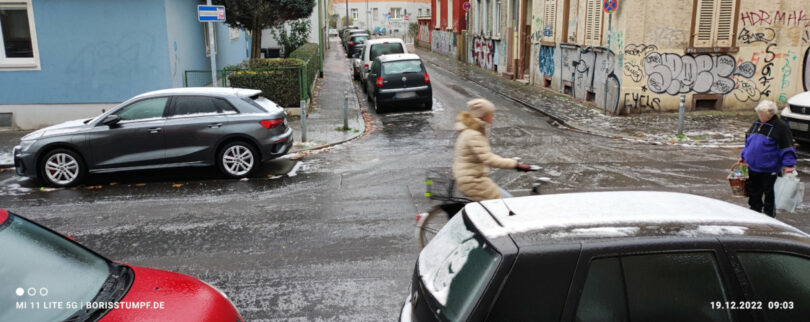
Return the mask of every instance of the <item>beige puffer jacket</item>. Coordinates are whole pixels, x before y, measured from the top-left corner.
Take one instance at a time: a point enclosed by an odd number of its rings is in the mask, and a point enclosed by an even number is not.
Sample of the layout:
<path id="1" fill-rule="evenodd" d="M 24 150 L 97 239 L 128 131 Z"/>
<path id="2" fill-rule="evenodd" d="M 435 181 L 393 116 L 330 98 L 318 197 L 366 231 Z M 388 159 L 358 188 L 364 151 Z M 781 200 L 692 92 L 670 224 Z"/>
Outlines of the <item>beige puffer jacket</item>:
<path id="1" fill-rule="evenodd" d="M 488 176 L 491 167 L 508 169 L 515 168 L 518 162 L 516 160 L 503 158 L 491 152 L 489 141 L 486 136 L 483 122 L 473 117 L 470 113 L 465 111 L 458 115 L 455 129 L 459 132 L 455 147 L 455 154 L 453 170 L 457 190 L 472 200 L 477 201 L 501 198 L 501 194 L 497 185 Z"/>

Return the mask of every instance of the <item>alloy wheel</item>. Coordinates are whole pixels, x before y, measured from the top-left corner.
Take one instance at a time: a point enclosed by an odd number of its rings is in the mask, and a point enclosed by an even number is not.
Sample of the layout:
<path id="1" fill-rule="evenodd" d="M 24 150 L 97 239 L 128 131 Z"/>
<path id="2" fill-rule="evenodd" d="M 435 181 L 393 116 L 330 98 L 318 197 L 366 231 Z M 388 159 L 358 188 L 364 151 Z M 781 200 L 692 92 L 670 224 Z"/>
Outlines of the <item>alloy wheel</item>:
<path id="1" fill-rule="evenodd" d="M 81 170 L 78 160 L 69 154 L 65 153 L 55 153 L 46 160 L 45 167 L 45 173 L 50 181 L 59 185 L 68 185 L 78 178 Z"/>
<path id="2" fill-rule="evenodd" d="M 222 162 L 224 168 L 231 176 L 242 176 L 250 172 L 253 167 L 254 161 L 254 156 L 252 151 L 247 147 L 240 145 L 235 145 L 230 147 L 223 153 Z"/>

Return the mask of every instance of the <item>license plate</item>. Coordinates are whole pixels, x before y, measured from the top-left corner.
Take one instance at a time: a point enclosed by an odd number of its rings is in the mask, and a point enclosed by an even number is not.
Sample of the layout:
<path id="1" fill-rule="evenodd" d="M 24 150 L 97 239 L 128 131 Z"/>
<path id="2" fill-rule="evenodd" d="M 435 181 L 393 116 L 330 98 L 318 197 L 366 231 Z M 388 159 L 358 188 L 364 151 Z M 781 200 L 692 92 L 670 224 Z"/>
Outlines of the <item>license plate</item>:
<path id="1" fill-rule="evenodd" d="M 793 121 L 789 123 L 791 129 L 797 130 L 800 131 L 808 131 L 808 129 L 810 126 L 806 123 L 802 123 L 795 121 Z"/>
<path id="2" fill-rule="evenodd" d="M 405 98 L 412 98 L 416 96 L 416 93 L 414 92 L 402 92 L 396 94 L 396 98 L 404 99 Z"/>

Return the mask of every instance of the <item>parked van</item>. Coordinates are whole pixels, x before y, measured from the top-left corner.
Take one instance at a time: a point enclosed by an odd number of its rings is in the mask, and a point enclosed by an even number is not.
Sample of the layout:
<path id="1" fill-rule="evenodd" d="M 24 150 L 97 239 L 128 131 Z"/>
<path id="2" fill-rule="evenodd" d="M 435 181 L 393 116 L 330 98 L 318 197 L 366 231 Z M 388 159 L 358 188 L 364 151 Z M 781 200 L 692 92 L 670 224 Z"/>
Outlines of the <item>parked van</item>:
<path id="1" fill-rule="evenodd" d="M 361 57 L 362 70 L 361 79 L 361 84 L 364 91 L 368 90 L 365 85 L 371 64 L 374 59 L 382 55 L 408 53 L 404 42 L 398 38 L 380 38 L 378 39 L 371 39 L 366 41 L 364 50 Z"/>

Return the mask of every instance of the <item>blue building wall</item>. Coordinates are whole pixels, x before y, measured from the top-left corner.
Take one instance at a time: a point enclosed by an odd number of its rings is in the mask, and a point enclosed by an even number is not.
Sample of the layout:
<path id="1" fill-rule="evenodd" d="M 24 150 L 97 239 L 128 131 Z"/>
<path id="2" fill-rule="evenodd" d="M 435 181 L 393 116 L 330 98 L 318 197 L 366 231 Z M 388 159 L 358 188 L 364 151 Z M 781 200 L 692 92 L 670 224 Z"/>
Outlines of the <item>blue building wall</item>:
<path id="1" fill-rule="evenodd" d="M 247 44 L 245 32 L 239 29 L 239 38 L 235 39 L 230 39 L 230 30 L 229 26 L 223 23 L 217 23 L 216 27 L 217 43 L 218 48 L 217 57 L 217 70 L 227 66 L 238 64 L 248 58 L 249 52 L 247 48 Z"/>
<path id="2" fill-rule="evenodd" d="M 33 0 L 34 17 L 41 69 L 37 71 L 0 71 L 0 104 L 94 103 L 119 102 L 141 92 L 167 87 L 171 84 L 169 74 L 169 61 L 167 57 L 166 24 L 164 0 L 117 1 L 82 0 Z"/>
<path id="3" fill-rule="evenodd" d="M 166 0 L 166 18 L 165 22 L 167 27 L 168 43 L 168 54 L 171 71 L 171 87 L 182 87 L 184 79 L 184 71 L 189 70 L 210 70 L 210 59 L 205 56 L 205 51 L 203 23 L 198 22 L 196 10 L 197 3 L 193 1 L 182 1 Z"/>

